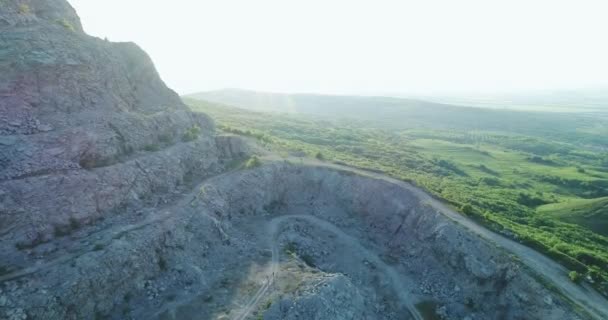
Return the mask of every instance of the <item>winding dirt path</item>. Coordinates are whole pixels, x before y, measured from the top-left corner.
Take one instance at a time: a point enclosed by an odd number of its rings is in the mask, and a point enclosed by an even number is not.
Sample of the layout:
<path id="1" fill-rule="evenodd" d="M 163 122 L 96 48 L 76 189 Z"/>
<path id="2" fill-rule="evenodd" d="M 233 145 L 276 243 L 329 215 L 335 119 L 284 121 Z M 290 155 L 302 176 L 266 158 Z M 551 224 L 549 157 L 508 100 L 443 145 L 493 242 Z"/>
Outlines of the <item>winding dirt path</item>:
<path id="1" fill-rule="evenodd" d="M 274 281 L 279 271 L 279 246 L 276 238 L 281 224 L 289 220 L 303 220 L 334 234 L 343 242 L 348 244 L 353 247 L 368 260 L 373 263 L 390 279 L 394 292 L 398 297 L 402 305 L 407 308 L 415 320 L 424 320 L 412 302 L 413 298 L 410 295 L 412 284 L 406 284 L 396 271 L 381 260 L 377 255 L 361 245 L 357 239 L 345 233 L 339 228 L 327 221 L 323 220 L 311 215 L 285 215 L 276 217 L 268 222 L 267 227 L 272 253 L 272 257 L 267 278 L 268 279 L 249 301 L 239 316 L 234 319 L 239 320 L 245 320 L 251 313 L 266 293 Z"/>
<path id="2" fill-rule="evenodd" d="M 289 160 L 296 164 L 333 169 L 355 173 L 359 175 L 384 181 L 400 186 L 410 191 L 423 201 L 447 217 L 488 241 L 510 252 L 516 256 L 539 276 L 553 284 L 561 293 L 583 309 L 591 316 L 598 320 L 608 319 L 608 301 L 595 290 L 587 284 L 580 285 L 572 282 L 568 276 L 568 270 L 553 260 L 530 248 L 483 227 L 467 217 L 455 211 L 427 193 L 409 183 L 389 177 L 383 174 L 363 170 L 337 164 L 321 162 L 314 159 L 296 158 L 283 158 L 269 154 L 261 158 L 265 160 L 279 162 Z"/>

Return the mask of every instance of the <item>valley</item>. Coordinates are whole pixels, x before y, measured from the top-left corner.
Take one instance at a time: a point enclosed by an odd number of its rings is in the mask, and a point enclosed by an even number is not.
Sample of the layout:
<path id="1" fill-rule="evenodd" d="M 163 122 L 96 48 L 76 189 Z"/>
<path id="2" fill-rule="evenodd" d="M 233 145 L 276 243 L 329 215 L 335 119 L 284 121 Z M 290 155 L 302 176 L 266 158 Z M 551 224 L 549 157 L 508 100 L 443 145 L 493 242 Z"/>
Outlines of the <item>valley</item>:
<path id="1" fill-rule="evenodd" d="M 587 116 L 557 115 L 547 117 L 545 125 L 531 121 L 537 113 L 483 111 L 482 117 L 493 119 L 487 122 L 466 113 L 462 115 L 454 111 L 452 115 L 427 116 L 426 107 L 413 107 L 414 111 L 404 107 L 394 119 L 368 117 L 364 120 L 355 112 L 344 112 L 341 117 L 330 110 L 294 113 L 260 112 L 187 98 L 186 102 L 194 109 L 212 115 L 222 131 L 251 137 L 278 153 L 323 159 L 330 162 L 381 172 L 398 179 L 412 182 L 489 228 L 544 253 L 561 262 L 567 268 L 581 274 L 589 274 L 595 287 L 606 295 L 607 289 L 608 241 L 602 228 L 604 213 L 602 207 L 593 214 L 578 213 L 579 219 L 548 214 L 546 208 L 553 206 L 570 206 L 578 201 L 598 201 L 608 193 L 607 153 L 599 151 L 606 147 L 600 131 L 594 131 L 606 115 Z M 572 132 L 583 132 L 583 135 L 562 135 L 564 117 L 571 119 Z M 513 129 L 506 128 L 507 121 L 493 127 L 492 122 L 505 118 L 513 118 Z M 480 128 L 475 130 L 466 129 L 472 126 Z M 331 96 L 332 101 L 340 98 Z"/>

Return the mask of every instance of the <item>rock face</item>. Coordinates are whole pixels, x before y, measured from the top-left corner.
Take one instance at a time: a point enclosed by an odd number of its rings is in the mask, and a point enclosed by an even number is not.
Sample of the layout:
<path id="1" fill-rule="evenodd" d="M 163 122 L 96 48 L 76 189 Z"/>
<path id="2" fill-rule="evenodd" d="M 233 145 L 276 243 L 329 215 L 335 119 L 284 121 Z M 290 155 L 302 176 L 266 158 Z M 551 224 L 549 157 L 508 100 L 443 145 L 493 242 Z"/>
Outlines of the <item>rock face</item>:
<path id="1" fill-rule="evenodd" d="M 132 43 L 113 43 L 86 35 L 73 8 L 65 0 L 2 1 L 0 8 L 0 218 L 1 251 L 6 252 L 15 245 L 25 248 L 45 242 L 70 225 L 89 224 L 113 210 L 157 191 L 171 191 L 184 180 L 217 172 L 217 151 L 215 145 L 213 122 L 205 115 L 192 113 L 181 101 L 177 94 L 165 86 L 146 53 Z"/>

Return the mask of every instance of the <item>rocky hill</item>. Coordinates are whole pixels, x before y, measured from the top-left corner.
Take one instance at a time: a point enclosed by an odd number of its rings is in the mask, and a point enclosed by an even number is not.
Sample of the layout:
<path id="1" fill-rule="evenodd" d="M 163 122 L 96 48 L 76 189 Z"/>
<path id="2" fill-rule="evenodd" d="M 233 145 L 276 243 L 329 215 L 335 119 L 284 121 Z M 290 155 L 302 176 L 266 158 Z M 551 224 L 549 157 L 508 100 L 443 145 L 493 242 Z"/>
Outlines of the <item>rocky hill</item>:
<path id="1" fill-rule="evenodd" d="M 147 54 L 133 43 L 113 43 L 86 35 L 73 8 L 64 0 L 3 0 L 0 7 L 0 319 L 438 319 L 593 319 L 594 308 L 579 309 L 516 259 L 445 216 L 408 187 L 348 171 L 293 164 L 270 158 L 261 166 L 251 161 L 244 167 L 238 163 L 256 148 L 233 136 L 217 136 L 212 120 L 200 113 L 192 113 L 161 80 Z"/>
<path id="2" fill-rule="evenodd" d="M 68 3 L 60 0 L 40 1 L 4 1 L 0 10 L 0 124 L 0 195 L 2 202 L 0 216 L 3 247 L 19 244 L 25 247 L 49 240 L 55 229 L 72 224 L 87 224 L 131 200 L 139 198 L 157 189 L 171 190 L 187 175 L 211 173 L 217 157 L 213 135 L 213 122 L 204 115 L 191 113 L 176 93 L 166 87 L 160 78 L 147 54 L 133 43 L 113 43 L 84 34 L 78 16 Z"/>

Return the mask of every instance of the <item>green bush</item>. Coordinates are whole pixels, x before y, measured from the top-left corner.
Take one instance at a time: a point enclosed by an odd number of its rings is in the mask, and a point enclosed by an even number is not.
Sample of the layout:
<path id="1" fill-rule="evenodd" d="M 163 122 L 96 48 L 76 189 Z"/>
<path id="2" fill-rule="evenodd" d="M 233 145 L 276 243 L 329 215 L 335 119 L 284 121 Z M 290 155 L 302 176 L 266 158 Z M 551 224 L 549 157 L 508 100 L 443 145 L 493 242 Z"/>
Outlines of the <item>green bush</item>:
<path id="1" fill-rule="evenodd" d="M 18 10 L 20 14 L 28 14 L 32 11 L 31 10 L 29 6 L 30 5 L 25 4 L 20 4 Z"/>
<path id="2" fill-rule="evenodd" d="M 58 20 L 57 23 L 65 28 L 70 31 L 74 32 L 75 30 L 74 25 L 73 27 L 72 23 L 65 19 L 60 19 L 62 20 Z"/>
<path id="3" fill-rule="evenodd" d="M 262 164 L 260 160 L 257 156 L 253 156 L 246 162 L 245 167 L 248 169 L 254 168 L 259 166 Z"/>
<path id="4" fill-rule="evenodd" d="M 469 216 L 474 214 L 474 210 L 472 206 L 473 205 L 467 204 L 463 204 L 461 208 L 461 212 Z"/>
<path id="5" fill-rule="evenodd" d="M 186 131 L 182 137 L 182 141 L 184 142 L 188 142 L 196 140 L 199 136 L 201 131 L 200 127 L 196 125 L 195 125 L 186 130 Z"/>
<path id="6" fill-rule="evenodd" d="M 571 281 L 576 283 L 580 283 L 582 279 L 582 276 L 576 271 L 570 271 L 568 275 Z"/>

